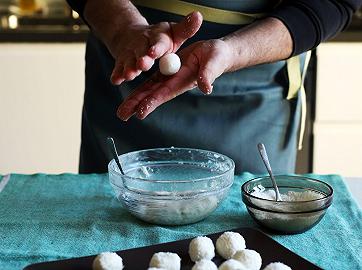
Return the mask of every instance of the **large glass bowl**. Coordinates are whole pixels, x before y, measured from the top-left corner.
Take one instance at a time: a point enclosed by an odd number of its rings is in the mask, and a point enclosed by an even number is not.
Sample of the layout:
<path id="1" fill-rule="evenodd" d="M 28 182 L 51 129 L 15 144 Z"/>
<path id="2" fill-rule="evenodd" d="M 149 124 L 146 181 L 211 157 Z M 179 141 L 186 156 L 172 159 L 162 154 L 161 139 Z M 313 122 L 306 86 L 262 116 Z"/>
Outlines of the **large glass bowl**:
<path id="1" fill-rule="evenodd" d="M 275 177 L 280 192 L 283 196 L 289 192 L 311 192 L 314 197 L 309 199 L 301 198 L 297 201 L 276 201 L 269 198 L 259 198 L 261 197 L 253 194 L 253 192 L 260 190 L 273 193 L 274 190 L 269 177 L 262 177 L 250 180 L 244 183 L 241 188 L 242 199 L 250 215 L 256 222 L 262 226 L 277 232 L 289 234 L 300 233 L 305 231 L 313 227 L 322 219 L 328 208 L 332 203 L 333 197 L 333 190 L 331 186 L 322 181 L 302 176 L 295 176 L 279 175 Z"/>
<path id="2" fill-rule="evenodd" d="M 234 178 L 234 164 L 233 160 L 224 155 L 214 152 L 204 150 L 183 148 L 158 148 L 127 153 L 119 156 L 125 175 L 121 174 L 114 160 L 108 164 L 109 179 L 117 197 L 125 209 L 135 216 L 147 222 L 164 225 L 179 225 L 193 223 L 201 220 L 209 216 L 226 196 Z"/>

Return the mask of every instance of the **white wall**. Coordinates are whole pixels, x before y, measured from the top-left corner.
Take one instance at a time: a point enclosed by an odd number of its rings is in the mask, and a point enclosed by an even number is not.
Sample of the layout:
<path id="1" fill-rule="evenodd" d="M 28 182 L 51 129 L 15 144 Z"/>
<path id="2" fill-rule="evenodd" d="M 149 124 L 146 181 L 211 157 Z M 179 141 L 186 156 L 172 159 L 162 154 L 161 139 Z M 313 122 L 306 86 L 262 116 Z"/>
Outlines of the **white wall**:
<path id="1" fill-rule="evenodd" d="M 317 173 L 337 173 L 346 176 L 362 176 L 362 42 L 358 43 L 328 43 L 320 45 L 317 50 L 318 64 L 316 118 L 314 129 L 314 171 Z"/>
<path id="2" fill-rule="evenodd" d="M 80 142 L 80 134 L 81 112 L 84 87 L 84 61 L 85 45 L 80 43 L 70 44 L 0 44 L 0 174 L 11 173 L 32 173 L 41 172 L 50 173 L 77 172 Z"/>

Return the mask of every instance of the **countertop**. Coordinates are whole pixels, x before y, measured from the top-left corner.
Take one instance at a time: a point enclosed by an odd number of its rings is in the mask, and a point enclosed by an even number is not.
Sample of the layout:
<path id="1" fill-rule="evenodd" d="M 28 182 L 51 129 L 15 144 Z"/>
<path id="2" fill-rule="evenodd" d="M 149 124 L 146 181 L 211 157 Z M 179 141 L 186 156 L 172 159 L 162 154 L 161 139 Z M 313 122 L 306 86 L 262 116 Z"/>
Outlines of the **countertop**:
<path id="1" fill-rule="evenodd" d="M 334 187 L 335 195 L 331 206 L 324 217 L 315 227 L 301 234 L 289 235 L 279 235 L 263 229 L 256 224 L 248 213 L 240 198 L 240 184 L 257 176 L 245 173 L 235 176 L 234 182 L 225 201 L 206 219 L 197 223 L 181 226 L 161 226 L 149 224 L 137 219 L 124 209 L 116 199 L 106 174 L 76 175 L 72 174 L 50 175 L 41 174 L 27 175 L 12 174 L 6 181 L 2 180 L 2 190 L 0 194 L 0 269 L 22 269 L 25 265 L 45 261 L 51 261 L 97 254 L 103 251 L 122 250 L 195 237 L 201 235 L 247 227 L 261 230 L 288 249 L 324 269 L 358 269 L 362 264 L 361 242 L 362 238 L 361 210 L 351 196 L 340 176 L 336 175 L 318 175 L 312 174 L 308 176 L 328 183 Z M 291 265 L 296 270 L 303 268 L 299 265 Z M 288 264 L 292 261 L 284 261 Z"/>

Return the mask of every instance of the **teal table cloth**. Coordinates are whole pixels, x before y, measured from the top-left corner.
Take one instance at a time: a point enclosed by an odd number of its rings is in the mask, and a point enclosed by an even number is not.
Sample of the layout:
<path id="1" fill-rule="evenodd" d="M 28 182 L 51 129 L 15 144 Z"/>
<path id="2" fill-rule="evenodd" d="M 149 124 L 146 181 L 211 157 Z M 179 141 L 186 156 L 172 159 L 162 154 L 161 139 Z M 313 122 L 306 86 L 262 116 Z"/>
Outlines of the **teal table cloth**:
<path id="1" fill-rule="evenodd" d="M 145 223 L 137 219 L 124 210 L 116 199 L 108 180 L 108 175 L 78 175 L 72 174 L 50 175 L 41 174 L 29 175 L 10 174 L 10 179 L 0 177 L 0 269 L 5 270 L 21 269 L 30 264 L 40 262 L 92 255 L 105 251 L 114 251 L 172 241 L 242 227 L 252 227 L 261 229 L 251 218 L 241 200 L 240 191 L 241 184 L 256 176 L 246 173 L 235 177 L 234 183 L 227 198 L 211 216 L 196 224 L 181 226 L 159 226 Z M 342 178 L 337 175 L 308 175 L 327 182 L 334 188 L 334 202 L 320 223 L 305 233 L 294 235 L 275 235 L 268 233 L 271 237 L 289 249 L 324 269 L 362 269 L 362 212 L 351 195 Z"/>

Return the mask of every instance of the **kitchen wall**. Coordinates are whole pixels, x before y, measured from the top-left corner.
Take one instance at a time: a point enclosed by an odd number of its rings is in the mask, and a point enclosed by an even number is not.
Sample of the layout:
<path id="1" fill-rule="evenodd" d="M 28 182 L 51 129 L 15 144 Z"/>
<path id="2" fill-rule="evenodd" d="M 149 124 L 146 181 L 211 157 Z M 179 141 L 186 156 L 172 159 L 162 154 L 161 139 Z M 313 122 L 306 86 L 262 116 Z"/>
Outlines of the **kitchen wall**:
<path id="1" fill-rule="evenodd" d="M 40 43 L 1 43 L 0 48 L 0 121 L 0 174 L 11 173 L 30 173 L 43 172 L 50 173 L 77 172 L 80 141 L 81 110 L 84 87 L 84 57 L 85 47 L 84 43 L 64 43 L 58 44 Z"/>
<path id="2" fill-rule="evenodd" d="M 318 63 L 317 74 L 317 85 L 316 112 L 314 128 L 314 133 L 313 168 L 316 173 L 337 173 L 348 176 L 362 176 L 362 71 L 362 42 L 355 42 L 349 43 L 337 42 L 335 43 L 327 43 L 320 45 L 317 51 Z"/>

